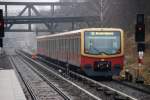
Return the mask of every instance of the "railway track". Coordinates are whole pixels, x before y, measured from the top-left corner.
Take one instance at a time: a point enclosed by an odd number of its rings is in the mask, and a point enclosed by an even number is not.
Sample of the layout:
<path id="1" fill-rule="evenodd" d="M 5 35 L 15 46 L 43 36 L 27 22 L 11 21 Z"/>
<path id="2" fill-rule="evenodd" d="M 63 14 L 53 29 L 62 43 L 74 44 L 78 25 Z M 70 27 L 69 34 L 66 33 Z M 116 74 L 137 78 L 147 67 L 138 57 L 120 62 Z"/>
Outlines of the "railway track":
<path id="1" fill-rule="evenodd" d="M 51 83 L 49 81 L 46 77 L 42 76 L 39 77 L 39 74 L 34 72 L 35 71 L 31 70 L 31 67 L 34 67 L 32 66 L 30 66 L 30 69 L 28 64 L 25 64 L 28 62 L 22 61 L 22 59 L 20 57 L 16 56 L 11 56 L 10 59 L 11 62 L 16 70 L 16 71 L 24 84 L 27 89 L 28 93 L 30 94 L 31 100 L 47 100 L 51 99 L 56 100 L 70 100 L 70 98 L 57 88 Z"/>
<path id="2" fill-rule="evenodd" d="M 66 94 L 70 95 L 71 99 L 72 100 L 102 100 L 101 98 L 93 94 L 81 87 L 67 79 L 56 73 L 52 70 L 49 69 L 37 62 L 31 59 L 24 55 L 25 56 L 21 55 L 23 56 L 22 61 L 25 61 L 26 64 L 28 64 L 28 66 L 35 66 L 37 67 L 32 69 L 33 71 L 33 69 L 37 71 L 38 71 L 43 75 L 44 75 L 55 84 L 56 84 L 57 87 L 63 91 L 67 93 Z"/>
<path id="3" fill-rule="evenodd" d="M 15 70 L 16 73 L 21 82 L 23 83 L 24 87 L 25 87 L 26 87 L 26 91 L 27 91 L 29 95 L 28 94 L 28 97 L 26 93 L 26 98 L 28 98 L 28 100 L 38 100 L 31 87 L 30 86 L 25 80 L 17 67 L 13 58 L 14 57 L 9 57 L 9 59 L 11 63 L 11 64 Z M 24 89 L 25 89 L 25 88 L 24 88 Z"/>
<path id="4" fill-rule="evenodd" d="M 104 100 L 106 99 L 107 100 L 148 100 L 150 99 L 145 99 L 149 97 L 148 94 L 139 92 L 140 91 L 133 90 L 135 91 L 131 93 L 130 90 L 134 91 L 132 90 L 134 89 L 127 87 L 123 86 L 119 86 L 116 82 L 116 86 L 119 88 L 115 88 L 110 85 L 113 83 L 109 82 L 105 82 L 107 83 L 101 82 L 99 82 L 91 79 L 87 77 L 81 75 L 77 73 L 70 71 L 69 70 L 69 75 L 70 75 L 72 76 L 68 79 L 72 81 L 79 86 L 83 87 L 85 89 L 90 91 L 88 92 L 95 94 L 97 96 L 98 96 Z M 46 67 L 49 68 L 47 69 L 52 68 L 48 66 L 58 67 L 54 69 L 56 73 L 59 73 L 60 74 L 58 70 L 62 69 L 60 70 L 62 71 L 61 74 L 64 78 L 65 77 L 67 76 L 68 77 L 66 74 L 65 69 L 64 69 L 61 67 L 52 63 L 48 62 L 42 59 L 42 62 L 39 63 L 45 66 L 45 62 L 50 64 Z M 129 91 L 123 91 L 120 89 L 124 88 L 123 90 L 129 89 Z M 26 55 L 30 56 L 29 54 Z M 127 93 L 128 92 L 130 93 Z M 140 96 L 141 95 L 143 96 Z"/>
<path id="5" fill-rule="evenodd" d="M 124 81 L 113 80 L 115 83 L 127 86 L 128 87 L 132 88 L 138 91 L 141 91 L 145 93 L 150 95 L 150 86 L 142 84 L 136 83 L 135 83 Z"/>
<path id="6" fill-rule="evenodd" d="M 139 91 L 144 93 L 148 95 L 150 95 L 150 86 L 145 86 L 147 85 L 134 83 L 124 81 L 112 80 L 113 83 L 123 85 L 129 88 L 131 88 L 137 91 Z M 39 57 L 41 58 L 38 58 L 40 62 L 41 61 L 49 65 L 51 63 L 52 65 L 52 62 L 47 61 L 43 58 Z M 65 71 L 66 69 L 61 68 L 63 67 L 58 67 L 61 69 Z M 106 83 L 109 82 L 107 83 L 112 83 L 110 81 L 108 82 L 107 80 Z M 71 70 L 70 72 L 72 73 Z M 54 63 L 54 65 L 55 65 L 55 64 Z M 57 66 L 57 65 L 56 64 L 56 66 Z M 101 82 L 101 81 L 100 80 L 100 82 Z M 104 82 L 103 81 L 103 83 L 104 83 Z"/>
<path id="7" fill-rule="evenodd" d="M 99 83 L 101 83 L 110 87 L 114 89 L 115 90 L 117 90 L 124 93 L 124 94 L 131 95 L 134 97 L 139 99 L 140 100 L 149 100 L 150 96 L 150 88 L 148 86 L 144 86 L 140 84 L 136 84 L 125 82 L 118 81 L 114 80 L 110 81 L 99 81 Z M 46 60 L 40 58 L 39 60 L 43 60 L 41 61 L 44 62 L 48 64 L 51 63 L 46 61 Z M 75 73 L 73 72 L 69 71 L 71 72 L 69 73 Z M 93 84 L 93 87 L 96 87 L 96 85 L 94 86 Z M 63 69 L 64 71 L 66 70 L 64 69 Z"/>

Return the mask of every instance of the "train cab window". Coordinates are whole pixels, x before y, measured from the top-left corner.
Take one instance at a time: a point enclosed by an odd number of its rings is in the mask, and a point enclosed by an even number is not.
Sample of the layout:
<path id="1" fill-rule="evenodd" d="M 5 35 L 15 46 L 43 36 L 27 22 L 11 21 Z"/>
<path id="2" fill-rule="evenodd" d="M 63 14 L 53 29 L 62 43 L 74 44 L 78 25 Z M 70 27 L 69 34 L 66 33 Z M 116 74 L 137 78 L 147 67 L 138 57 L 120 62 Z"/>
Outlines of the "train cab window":
<path id="1" fill-rule="evenodd" d="M 84 52 L 88 54 L 99 55 L 103 54 L 107 55 L 111 55 L 122 52 L 120 51 L 121 45 L 121 34 L 118 30 L 118 32 L 85 32 L 84 43 Z"/>

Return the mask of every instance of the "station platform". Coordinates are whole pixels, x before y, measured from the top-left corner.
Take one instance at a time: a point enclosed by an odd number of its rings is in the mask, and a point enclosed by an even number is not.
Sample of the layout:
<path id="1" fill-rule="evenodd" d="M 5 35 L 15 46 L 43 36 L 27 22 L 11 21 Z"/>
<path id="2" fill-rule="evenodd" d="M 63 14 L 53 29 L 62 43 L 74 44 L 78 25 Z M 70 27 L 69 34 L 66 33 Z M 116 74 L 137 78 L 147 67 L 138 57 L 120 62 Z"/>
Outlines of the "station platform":
<path id="1" fill-rule="evenodd" d="M 18 80 L 14 70 L 12 69 L 7 70 L 9 69 L 5 70 L 0 70 L 0 100 L 26 100 L 24 93 Z"/>

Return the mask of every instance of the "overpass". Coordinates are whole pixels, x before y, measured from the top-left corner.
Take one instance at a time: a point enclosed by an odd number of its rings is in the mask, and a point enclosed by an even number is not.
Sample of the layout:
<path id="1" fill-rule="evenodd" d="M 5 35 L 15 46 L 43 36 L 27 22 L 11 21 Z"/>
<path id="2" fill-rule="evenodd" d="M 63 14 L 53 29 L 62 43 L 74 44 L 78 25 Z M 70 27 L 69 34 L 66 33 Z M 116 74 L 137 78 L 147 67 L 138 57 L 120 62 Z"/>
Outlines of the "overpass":
<path id="1" fill-rule="evenodd" d="M 55 29 L 57 25 L 55 24 L 62 23 L 71 23 L 72 25 L 72 29 L 74 29 L 75 23 L 80 22 L 87 24 L 87 27 L 89 24 L 87 23 L 94 22 L 98 22 L 100 18 L 98 17 L 100 16 L 85 16 L 79 17 L 81 16 L 73 17 L 58 17 L 54 16 L 55 12 L 57 7 L 62 7 L 67 6 L 65 7 L 73 6 L 71 7 L 78 5 L 82 6 L 86 4 L 86 1 L 85 3 L 81 3 L 63 2 L 0 2 L 0 6 L 2 6 L 4 7 L 3 11 L 4 10 L 5 30 L 7 32 L 32 32 L 36 30 L 34 29 L 33 29 L 31 25 L 34 24 L 41 24 L 41 23 L 45 25 L 46 27 L 46 29 L 39 30 L 37 31 L 44 32 L 48 32 L 52 30 L 54 30 L 54 27 Z M 42 12 L 37 9 L 37 7 L 41 7 L 42 6 L 47 6 L 51 8 L 50 11 L 50 15 L 43 16 Z M 9 15 L 8 12 L 9 7 L 13 7 L 12 6 L 18 7 L 18 9 L 22 9 L 21 10 L 17 15 L 16 13 L 15 16 Z M 24 24 L 28 25 L 28 29 L 15 29 L 11 28 L 16 24 Z M 25 7 L 23 9 L 19 8 L 21 6 Z"/>

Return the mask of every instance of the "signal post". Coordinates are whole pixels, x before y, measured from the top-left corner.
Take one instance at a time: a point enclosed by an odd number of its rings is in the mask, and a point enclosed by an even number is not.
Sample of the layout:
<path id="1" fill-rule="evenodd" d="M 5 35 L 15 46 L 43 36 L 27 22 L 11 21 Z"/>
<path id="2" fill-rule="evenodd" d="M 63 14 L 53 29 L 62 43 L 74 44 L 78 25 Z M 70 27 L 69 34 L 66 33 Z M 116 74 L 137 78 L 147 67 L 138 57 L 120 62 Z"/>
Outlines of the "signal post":
<path id="1" fill-rule="evenodd" d="M 144 18 L 144 14 L 137 14 L 137 21 L 135 29 L 135 40 L 137 44 L 138 59 L 138 67 L 136 71 L 137 71 L 136 74 L 137 72 L 136 77 L 136 83 L 144 83 L 144 79 L 142 75 L 142 71 L 143 67 L 142 69 L 144 55 L 145 47 L 145 29 Z"/>

